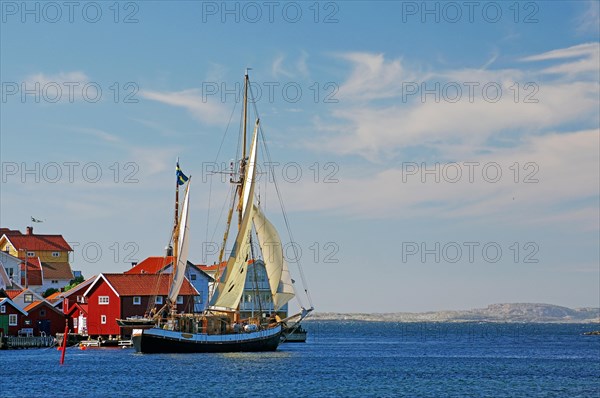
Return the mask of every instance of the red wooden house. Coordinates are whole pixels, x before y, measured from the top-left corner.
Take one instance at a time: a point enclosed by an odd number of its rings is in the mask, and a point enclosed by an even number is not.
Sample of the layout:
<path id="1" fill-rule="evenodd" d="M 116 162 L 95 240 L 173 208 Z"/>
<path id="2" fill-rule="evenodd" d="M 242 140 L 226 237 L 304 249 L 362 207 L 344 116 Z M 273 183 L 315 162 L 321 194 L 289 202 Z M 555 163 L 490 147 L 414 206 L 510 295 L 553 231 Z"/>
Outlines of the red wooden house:
<path id="1" fill-rule="evenodd" d="M 122 319 L 133 316 L 142 316 L 152 308 L 159 309 L 165 304 L 172 277 L 167 274 L 100 274 L 88 288 L 84 294 L 87 301 L 87 322 L 88 336 L 111 336 L 129 335 L 131 331 L 120 328 L 115 319 Z M 194 298 L 200 293 L 185 279 L 180 291 L 177 301 L 177 312 L 191 312 L 194 305 Z"/>
<path id="2" fill-rule="evenodd" d="M 96 276 L 85 281 L 65 292 L 61 293 L 63 299 L 62 304 L 63 313 L 69 318 L 69 327 L 73 333 L 84 335 L 88 335 L 87 328 L 87 310 L 88 306 L 87 299 L 84 295 L 84 293 L 95 280 Z"/>
<path id="3" fill-rule="evenodd" d="M 64 331 L 65 325 L 65 315 L 60 310 L 56 308 L 50 303 L 46 301 L 38 301 L 33 302 L 24 309 L 27 313 L 25 323 L 27 328 L 32 328 L 34 337 L 42 334 L 55 336 L 56 334 Z"/>
<path id="4" fill-rule="evenodd" d="M 8 297 L 0 298 L 0 334 L 16 336 L 18 333 L 24 326 L 27 313 L 17 305 Z"/>

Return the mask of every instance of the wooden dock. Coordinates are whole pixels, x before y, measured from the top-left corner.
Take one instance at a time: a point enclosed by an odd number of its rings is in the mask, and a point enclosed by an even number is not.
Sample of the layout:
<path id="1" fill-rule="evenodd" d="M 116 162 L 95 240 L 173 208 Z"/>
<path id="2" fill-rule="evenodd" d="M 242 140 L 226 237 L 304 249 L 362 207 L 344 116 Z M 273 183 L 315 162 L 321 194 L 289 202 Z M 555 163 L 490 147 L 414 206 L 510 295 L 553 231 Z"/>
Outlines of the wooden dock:
<path id="1" fill-rule="evenodd" d="M 51 336 L 31 336 L 27 337 L 11 336 L 5 336 L 2 342 L 0 342 L 0 347 L 3 349 L 18 349 L 37 348 L 41 348 L 52 347 L 56 345 L 56 339 Z"/>

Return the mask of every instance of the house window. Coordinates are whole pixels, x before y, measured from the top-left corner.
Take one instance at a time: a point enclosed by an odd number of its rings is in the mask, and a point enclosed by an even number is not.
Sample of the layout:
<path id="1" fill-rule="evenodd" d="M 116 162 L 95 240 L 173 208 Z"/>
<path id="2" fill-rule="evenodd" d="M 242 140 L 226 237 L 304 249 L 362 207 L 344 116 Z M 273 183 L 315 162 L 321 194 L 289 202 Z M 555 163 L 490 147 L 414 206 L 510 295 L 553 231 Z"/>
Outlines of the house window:
<path id="1" fill-rule="evenodd" d="M 158 304 L 163 304 L 163 297 L 161 296 L 157 296 L 155 300 L 155 303 Z"/>
<path id="2" fill-rule="evenodd" d="M 52 257 L 59 257 L 60 255 L 60 253 L 58 252 L 52 252 Z"/>
<path id="3" fill-rule="evenodd" d="M 51 283 L 54 284 L 58 284 L 58 280 L 52 280 Z"/>
<path id="4" fill-rule="evenodd" d="M 75 330 L 78 326 L 78 318 L 73 318 L 73 327 Z"/>
<path id="5" fill-rule="evenodd" d="M 12 278 L 14 273 L 14 269 L 12 267 L 10 268 L 6 268 L 7 273 L 10 278 Z"/>
<path id="6" fill-rule="evenodd" d="M 195 296 L 194 298 L 194 302 L 197 304 L 201 304 L 202 302 L 202 296 Z"/>
<path id="7" fill-rule="evenodd" d="M 0 305 L 0 313 L 6 313 L 6 308 L 3 304 L 1 307 Z"/>
<path id="8" fill-rule="evenodd" d="M 193 274 L 190 276 L 192 281 L 195 281 L 197 279 L 197 275 L 195 274 Z"/>
<path id="9" fill-rule="evenodd" d="M 35 252 L 29 252 L 28 250 L 27 255 L 27 257 L 35 257 Z"/>
<path id="10" fill-rule="evenodd" d="M 108 305 L 109 303 L 109 296 L 99 296 L 98 299 L 98 304 L 101 305 Z"/>
<path id="11" fill-rule="evenodd" d="M 141 305 L 141 297 L 139 296 L 134 296 L 133 299 L 133 304 L 136 305 Z"/>
<path id="12" fill-rule="evenodd" d="M 106 319 L 107 321 L 106 315 L 101 315 L 101 324 L 106 324 Z"/>
<path id="13" fill-rule="evenodd" d="M 45 309 L 41 309 L 40 312 L 40 317 L 44 317 L 46 316 L 46 312 Z"/>
<path id="14" fill-rule="evenodd" d="M 178 304 L 183 304 L 183 296 L 178 296 L 176 302 Z"/>
<path id="15" fill-rule="evenodd" d="M 33 294 L 29 293 L 24 295 L 24 302 L 27 303 L 32 303 L 33 301 Z"/>
<path id="16" fill-rule="evenodd" d="M 26 319 L 24 322 L 25 326 L 31 326 L 31 321 L 30 319 Z"/>
<path id="17" fill-rule="evenodd" d="M 9 314 L 9 326 L 17 326 L 17 320 L 18 322 L 17 315 L 17 314 Z"/>

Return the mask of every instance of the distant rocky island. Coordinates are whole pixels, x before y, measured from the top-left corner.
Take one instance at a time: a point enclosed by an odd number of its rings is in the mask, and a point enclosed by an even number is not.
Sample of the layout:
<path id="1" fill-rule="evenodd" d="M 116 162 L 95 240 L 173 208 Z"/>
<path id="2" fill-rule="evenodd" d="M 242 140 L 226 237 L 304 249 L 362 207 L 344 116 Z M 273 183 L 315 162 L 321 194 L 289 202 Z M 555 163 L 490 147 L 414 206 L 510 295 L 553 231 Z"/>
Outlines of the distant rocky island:
<path id="1" fill-rule="evenodd" d="M 406 322 L 496 322 L 519 323 L 600 323 L 600 308 L 594 308 L 590 307 L 573 309 L 566 307 L 548 304 L 528 303 L 506 303 L 504 304 L 492 304 L 485 308 L 455 311 L 442 311 L 418 313 L 399 312 L 395 313 L 342 313 L 318 312 L 311 316 L 310 320 L 346 320 L 369 321 Z"/>

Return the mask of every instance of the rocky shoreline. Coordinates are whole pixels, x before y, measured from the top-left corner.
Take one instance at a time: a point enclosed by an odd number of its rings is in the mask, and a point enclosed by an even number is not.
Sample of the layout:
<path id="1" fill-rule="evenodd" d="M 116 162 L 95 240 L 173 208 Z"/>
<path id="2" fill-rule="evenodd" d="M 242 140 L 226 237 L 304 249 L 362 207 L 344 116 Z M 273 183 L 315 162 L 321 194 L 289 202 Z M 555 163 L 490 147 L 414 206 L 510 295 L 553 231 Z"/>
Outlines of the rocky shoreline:
<path id="1" fill-rule="evenodd" d="M 579 308 L 573 309 L 566 307 L 548 304 L 528 303 L 507 303 L 503 304 L 492 304 L 485 308 L 457 311 L 441 311 L 418 313 L 403 312 L 389 313 L 347 313 L 319 312 L 313 314 L 309 319 L 313 320 L 339 320 L 401 322 L 485 322 L 508 323 L 600 323 L 600 308 Z"/>

